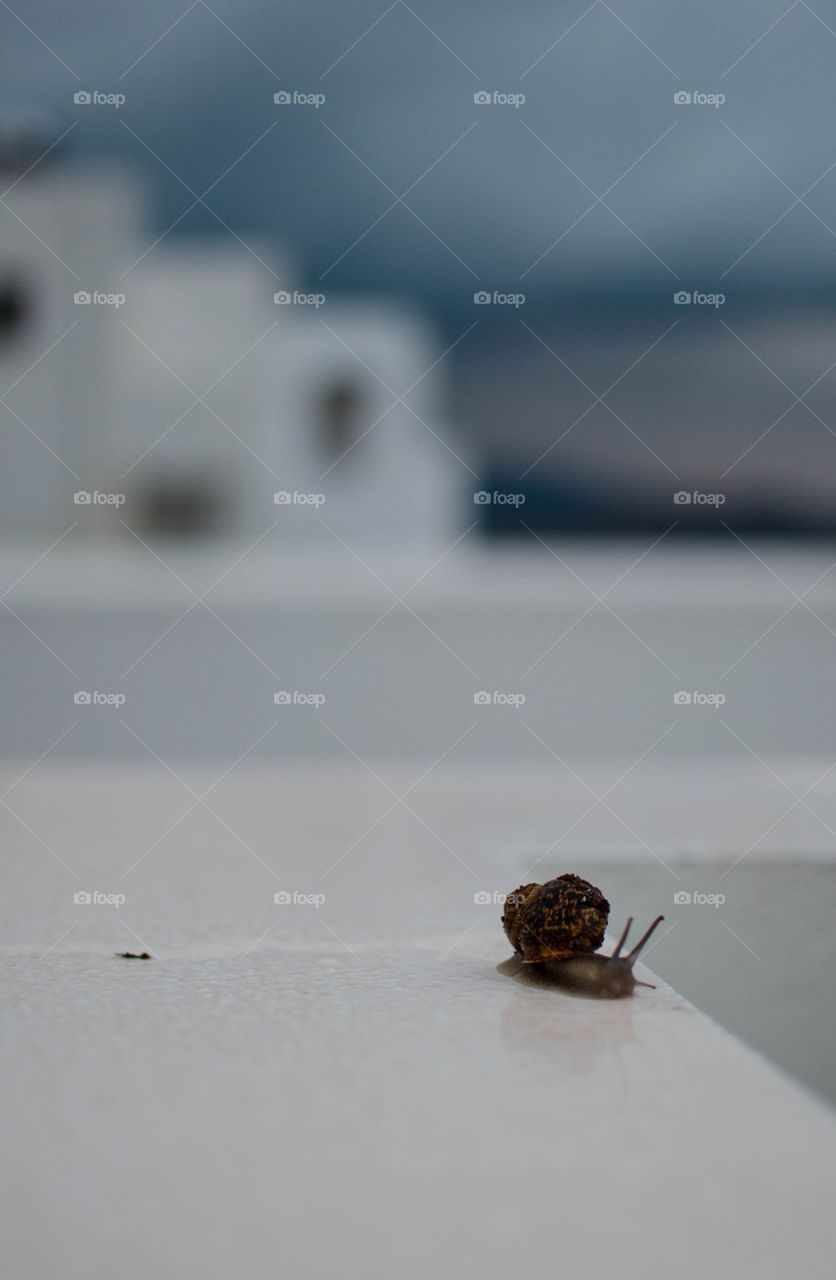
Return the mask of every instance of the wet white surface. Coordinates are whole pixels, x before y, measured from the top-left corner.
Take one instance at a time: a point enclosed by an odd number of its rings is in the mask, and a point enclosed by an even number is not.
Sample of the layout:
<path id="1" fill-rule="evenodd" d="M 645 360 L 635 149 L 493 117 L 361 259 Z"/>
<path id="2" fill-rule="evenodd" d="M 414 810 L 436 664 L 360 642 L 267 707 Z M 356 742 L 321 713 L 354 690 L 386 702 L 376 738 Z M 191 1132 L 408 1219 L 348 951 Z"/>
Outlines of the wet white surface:
<path id="1" fill-rule="evenodd" d="M 422 821 L 399 808 L 326 869 L 385 810 L 386 797 L 352 771 L 282 773 L 241 768 L 207 798 L 219 819 L 199 804 L 159 840 L 191 800 L 162 770 L 62 770 L 41 766 L 7 796 L 28 827 L 1 811 L 10 887 L 2 903 L 4 1179 L 0 1210 L 4 1273 L 21 1280 L 49 1276 L 190 1277 L 269 1276 L 370 1278 L 536 1274 L 639 1277 L 663 1267 L 681 1276 L 823 1277 L 832 1273 L 831 1206 L 836 1124 L 830 1112 L 664 986 L 625 1001 L 599 1003 L 520 985 L 496 971 L 507 952 L 495 907 L 474 905 L 474 890 L 512 889 L 553 814 L 554 791 L 531 780 L 520 799 L 529 823 L 514 839 L 498 819 L 521 820 L 499 779 L 430 778 L 409 799 Z M 72 903 L 78 890 L 125 893 L 122 907 Z M 273 905 L 275 891 L 326 894 L 324 904 Z M 153 950 L 152 962 L 118 960 L 114 949 Z M 189 776 L 197 795 L 212 782 Z"/>

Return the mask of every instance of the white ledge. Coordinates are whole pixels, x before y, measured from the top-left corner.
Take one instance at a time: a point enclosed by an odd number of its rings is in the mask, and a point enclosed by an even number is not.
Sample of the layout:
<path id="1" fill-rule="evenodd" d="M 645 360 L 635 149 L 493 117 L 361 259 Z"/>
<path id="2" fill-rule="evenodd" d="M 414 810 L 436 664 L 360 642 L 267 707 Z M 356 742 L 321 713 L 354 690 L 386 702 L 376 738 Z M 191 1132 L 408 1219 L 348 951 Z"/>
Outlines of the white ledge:
<path id="1" fill-rule="evenodd" d="M 451 552 L 448 543 L 419 550 L 390 550 L 349 538 L 350 551 L 318 527 L 309 538 L 289 537 L 278 530 L 250 551 L 254 540 L 189 544 L 151 540 L 147 549 L 120 531 L 105 542 L 73 535 L 30 569 L 46 549 L 47 542 L 10 543 L 0 555 L 0 592 L 20 580 L 9 595 L 13 604 L 49 610 L 97 606 L 133 610 L 169 607 L 192 599 L 178 576 L 199 592 L 220 578 L 211 595 L 212 602 L 266 610 L 292 603 L 321 608 L 362 607 L 388 598 L 375 573 L 397 591 L 404 591 L 422 577 L 410 599 L 443 608 L 496 611 L 497 601 L 547 613 L 557 605 L 591 600 L 588 587 L 602 593 L 622 574 L 626 575 L 608 599 L 636 606 L 772 610 L 791 602 L 790 586 L 799 594 L 821 575 L 815 597 L 823 607 L 836 605 L 836 575 L 823 576 L 833 562 L 828 544 L 795 546 L 785 541 L 753 540 L 751 552 L 734 540 L 709 545 L 662 541 L 647 555 L 655 536 L 625 537 L 603 542 L 554 538 L 551 544 L 560 561 L 534 540 L 512 544 L 486 543 L 474 530 Z"/>
<path id="2" fill-rule="evenodd" d="M 40 766 L 9 793 L 29 831 L 4 812 L 5 841 L 16 888 L 1 901 L 8 1037 L 0 1057 L 13 1107 L 7 1139 L 15 1169 L 0 1199 L 0 1225 L 13 1277 L 111 1275 L 130 1280 L 165 1274 L 227 1280 L 230 1275 L 390 1277 L 550 1275 L 641 1279 L 664 1268 L 684 1280 L 822 1278 L 832 1275 L 832 1172 L 836 1155 L 836 1121 L 823 1107 L 662 984 L 623 1001 L 597 1002 L 518 984 L 495 968 L 508 954 L 495 909 L 473 908 L 473 879 L 408 815 L 357 847 L 323 878 L 321 869 L 386 807 L 386 795 L 346 774 L 239 769 L 207 799 L 226 826 L 200 806 L 156 843 L 192 800 L 162 769 L 67 771 Z M 414 803 L 431 827 L 473 799 L 437 782 Z M 497 839 L 478 866 L 480 878 L 510 888 L 524 864 Z M 275 889 L 315 892 L 324 888 L 324 906 L 273 906 Z M 77 889 L 125 892 L 121 908 L 72 904 Z M 114 950 L 153 950 L 152 962 L 116 960 Z"/>

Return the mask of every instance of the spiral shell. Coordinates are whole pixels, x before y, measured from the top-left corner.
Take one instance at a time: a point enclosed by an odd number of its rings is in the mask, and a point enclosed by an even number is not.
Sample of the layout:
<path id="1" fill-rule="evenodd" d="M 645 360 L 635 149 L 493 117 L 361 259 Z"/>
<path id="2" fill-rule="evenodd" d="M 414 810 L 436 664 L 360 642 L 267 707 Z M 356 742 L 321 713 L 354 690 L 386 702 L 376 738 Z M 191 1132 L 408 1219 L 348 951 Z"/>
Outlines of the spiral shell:
<path id="1" fill-rule="evenodd" d="M 598 888 L 575 874 L 567 873 L 540 885 L 533 883 L 521 886 L 507 895 L 502 920 L 505 932 L 515 951 L 528 963 L 561 960 L 597 951 L 603 943 L 609 915 L 609 903 Z"/>

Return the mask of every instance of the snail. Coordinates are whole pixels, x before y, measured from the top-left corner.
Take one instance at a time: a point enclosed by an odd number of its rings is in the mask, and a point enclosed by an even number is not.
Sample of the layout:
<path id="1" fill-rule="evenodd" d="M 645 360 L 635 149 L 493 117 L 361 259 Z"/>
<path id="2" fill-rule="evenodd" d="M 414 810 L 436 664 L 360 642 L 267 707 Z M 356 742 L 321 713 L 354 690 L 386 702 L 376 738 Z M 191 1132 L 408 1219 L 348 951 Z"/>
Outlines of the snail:
<path id="1" fill-rule="evenodd" d="M 630 952 L 621 956 L 634 918 L 629 918 L 613 954 L 608 957 L 597 952 L 603 942 L 609 915 L 609 903 L 599 889 L 577 875 L 565 874 L 543 884 L 522 885 L 506 897 L 502 921 L 506 935 L 524 965 L 539 965 L 555 983 L 586 995 L 601 998 L 619 998 L 633 994 L 635 986 L 654 986 L 634 978 L 633 967 L 641 952 L 664 917 L 658 916 Z"/>

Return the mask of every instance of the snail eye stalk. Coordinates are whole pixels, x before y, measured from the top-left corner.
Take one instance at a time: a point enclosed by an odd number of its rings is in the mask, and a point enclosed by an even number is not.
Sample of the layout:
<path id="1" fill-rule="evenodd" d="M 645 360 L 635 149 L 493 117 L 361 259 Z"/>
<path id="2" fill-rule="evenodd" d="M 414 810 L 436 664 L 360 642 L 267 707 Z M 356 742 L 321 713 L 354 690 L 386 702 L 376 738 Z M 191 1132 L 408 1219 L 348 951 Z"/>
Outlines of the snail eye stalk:
<path id="1" fill-rule="evenodd" d="M 610 958 L 614 960 L 618 958 L 623 947 L 626 943 L 627 938 L 633 922 L 633 917 L 629 917 L 623 932 L 613 953 Z"/>
<path id="2" fill-rule="evenodd" d="M 626 958 L 633 965 L 643 949 L 658 926 L 664 920 L 664 916 L 659 915 L 651 924 L 645 933 Z"/>

